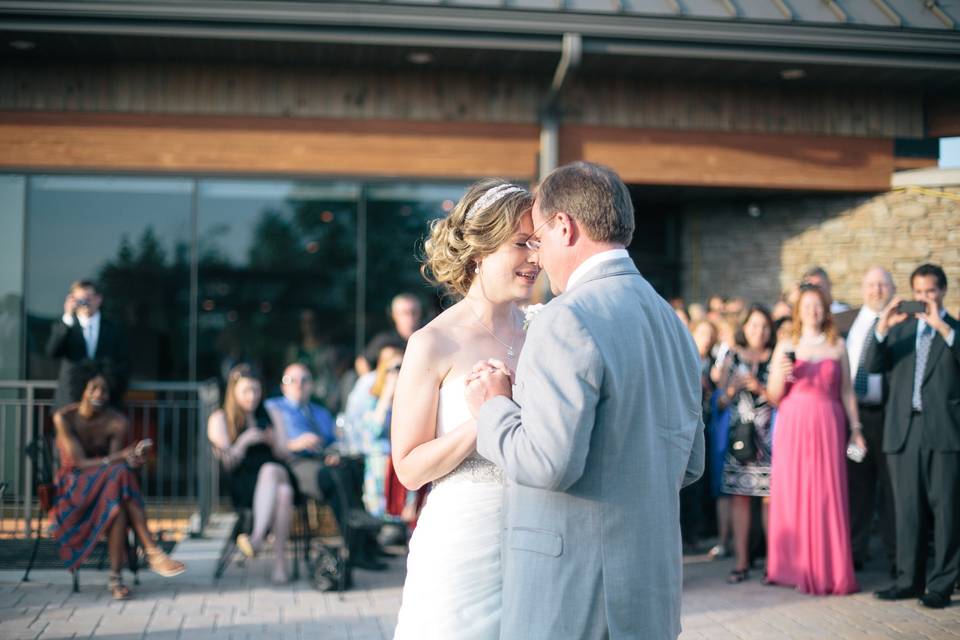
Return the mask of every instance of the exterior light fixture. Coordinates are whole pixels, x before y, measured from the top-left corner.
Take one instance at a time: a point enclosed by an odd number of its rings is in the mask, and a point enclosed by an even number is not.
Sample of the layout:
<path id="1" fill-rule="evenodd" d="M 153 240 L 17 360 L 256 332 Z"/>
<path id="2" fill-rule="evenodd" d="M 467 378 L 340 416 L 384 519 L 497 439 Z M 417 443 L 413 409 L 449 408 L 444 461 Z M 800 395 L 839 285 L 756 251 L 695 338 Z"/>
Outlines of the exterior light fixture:
<path id="1" fill-rule="evenodd" d="M 762 209 L 759 204 L 755 203 L 749 203 L 747 207 L 747 212 L 748 216 L 755 219 L 759 218 L 762 214 Z"/>
<path id="2" fill-rule="evenodd" d="M 797 80 L 805 78 L 807 74 L 804 69 L 796 68 L 788 68 L 780 71 L 780 75 L 782 79 L 787 80 Z"/>
<path id="3" fill-rule="evenodd" d="M 418 65 L 424 65 L 433 62 L 435 58 L 432 53 L 425 51 L 415 51 L 407 54 L 407 59 L 410 63 Z"/>
<path id="4" fill-rule="evenodd" d="M 33 49 L 37 46 L 33 41 L 23 40 L 14 40 L 9 42 L 9 46 L 17 50 L 22 51 L 28 51 Z"/>

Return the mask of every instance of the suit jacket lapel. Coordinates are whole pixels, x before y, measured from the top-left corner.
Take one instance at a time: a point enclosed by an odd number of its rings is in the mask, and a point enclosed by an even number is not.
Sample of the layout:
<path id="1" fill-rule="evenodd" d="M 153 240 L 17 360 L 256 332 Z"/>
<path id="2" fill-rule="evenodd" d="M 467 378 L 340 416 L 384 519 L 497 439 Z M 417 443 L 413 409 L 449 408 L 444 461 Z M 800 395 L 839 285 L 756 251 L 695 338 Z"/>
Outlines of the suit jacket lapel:
<path id="1" fill-rule="evenodd" d="M 933 336 L 924 374 L 923 381 L 926 382 L 932 374 L 938 359 L 946 349 L 946 343 L 938 333 Z M 952 326 L 953 319 L 947 313 L 946 320 Z M 955 340 L 958 339 L 955 334 Z"/>

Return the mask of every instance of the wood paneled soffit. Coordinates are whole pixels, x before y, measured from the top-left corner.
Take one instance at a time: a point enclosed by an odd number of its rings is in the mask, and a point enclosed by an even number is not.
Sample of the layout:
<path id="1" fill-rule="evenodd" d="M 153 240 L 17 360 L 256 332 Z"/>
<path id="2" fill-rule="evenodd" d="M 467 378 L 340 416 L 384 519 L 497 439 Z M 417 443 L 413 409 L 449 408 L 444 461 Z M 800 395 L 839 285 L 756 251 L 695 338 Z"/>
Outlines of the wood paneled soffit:
<path id="1" fill-rule="evenodd" d="M 275 119 L 192 116 L 158 116 L 0 113 L 0 166 L 25 169 L 150 171 L 345 176 L 463 178 L 493 175 L 529 181 L 535 174 L 539 129 L 528 125 L 412 122 L 402 121 Z"/>
<path id="2" fill-rule="evenodd" d="M 635 184 L 806 190 L 869 192 L 889 190 L 893 164 L 893 142 L 882 139 L 636 130 L 569 125 L 561 130 L 561 163 L 581 159 L 603 163 L 615 168 L 627 183 Z"/>
<path id="3" fill-rule="evenodd" d="M 0 166 L 12 170 L 75 170 L 288 175 L 399 177 L 471 179 L 497 175 L 527 182 L 535 177 L 539 130 L 534 125 L 353 120 L 330 120 L 17 113 L 0 113 Z M 561 162 L 583 159 L 611 165 L 630 184 L 866 192 L 888 190 L 893 166 L 893 141 L 869 138 L 697 132 L 563 125 L 560 135 Z"/>
<path id="4" fill-rule="evenodd" d="M 486 122 L 536 125 L 549 75 L 473 73 L 427 70 L 418 72 L 213 63 L 78 63 L 11 65 L 0 69 L 0 110 L 23 110 L 107 113 L 195 115 L 353 120 L 399 119 L 426 122 Z M 597 77 L 586 74 L 572 80 L 563 97 L 564 122 L 600 126 L 705 131 L 918 138 L 924 135 L 924 106 L 921 92 L 842 86 L 829 88 L 768 86 L 749 82 L 712 82 L 665 78 L 653 79 Z"/>

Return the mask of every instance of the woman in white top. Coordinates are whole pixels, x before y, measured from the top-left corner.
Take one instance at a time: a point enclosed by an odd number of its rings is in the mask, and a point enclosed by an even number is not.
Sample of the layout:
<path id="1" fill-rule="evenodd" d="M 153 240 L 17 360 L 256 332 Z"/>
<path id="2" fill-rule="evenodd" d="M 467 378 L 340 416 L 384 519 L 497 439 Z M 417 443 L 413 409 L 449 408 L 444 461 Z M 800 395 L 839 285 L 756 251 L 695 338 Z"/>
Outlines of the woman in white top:
<path id="1" fill-rule="evenodd" d="M 513 371 L 523 343 L 524 317 L 517 304 L 528 300 L 540 268 L 526 243 L 533 231 L 530 213 L 533 197 L 527 190 L 500 180 L 484 180 L 472 186 L 449 216 L 433 223 L 425 248 L 424 274 L 461 299 L 410 338 L 399 377 L 393 409 L 392 450 L 394 467 L 400 482 L 413 491 L 430 482 L 434 483 L 410 543 L 407 571 L 395 639 L 499 639 L 501 599 L 500 549 L 502 525 L 503 481 L 498 469 L 475 453 L 476 427 L 464 398 L 465 379 L 477 361 L 495 358 Z"/>

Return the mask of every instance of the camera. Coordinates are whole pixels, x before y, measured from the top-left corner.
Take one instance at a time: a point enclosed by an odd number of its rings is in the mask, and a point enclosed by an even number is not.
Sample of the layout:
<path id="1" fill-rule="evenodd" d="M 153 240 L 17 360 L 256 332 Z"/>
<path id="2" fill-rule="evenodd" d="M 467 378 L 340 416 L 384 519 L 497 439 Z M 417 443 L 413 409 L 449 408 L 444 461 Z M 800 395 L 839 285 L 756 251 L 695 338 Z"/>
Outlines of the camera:
<path id="1" fill-rule="evenodd" d="M 78 307 L 89 307 L 90 303 L 86 298 L 82 298 L 80 299 L 76 299 L 75 302 Z"/>

